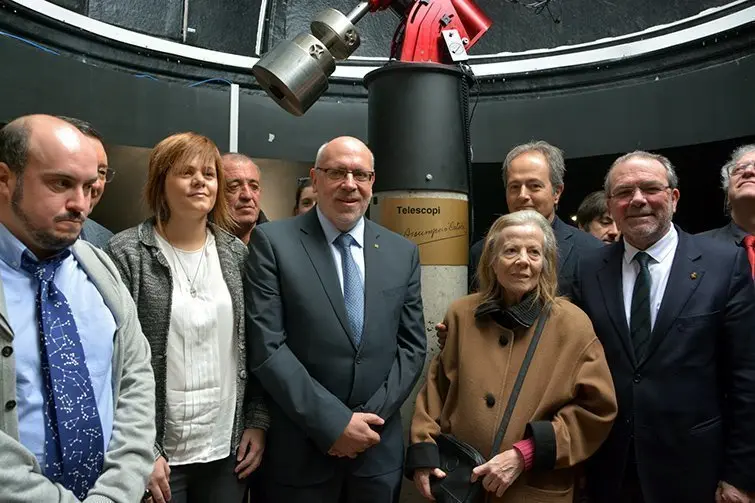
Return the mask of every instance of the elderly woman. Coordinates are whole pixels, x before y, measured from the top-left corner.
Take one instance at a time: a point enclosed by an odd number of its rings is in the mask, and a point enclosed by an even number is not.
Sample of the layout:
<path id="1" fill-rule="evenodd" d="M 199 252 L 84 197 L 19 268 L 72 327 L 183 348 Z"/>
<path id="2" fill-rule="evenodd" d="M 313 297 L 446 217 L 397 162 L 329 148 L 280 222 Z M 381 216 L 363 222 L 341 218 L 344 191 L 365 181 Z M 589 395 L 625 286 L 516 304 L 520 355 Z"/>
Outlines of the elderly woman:
<path id="1" fill-rule="evenodd" d="M 411 443 L 407 455 L 407 472 L 425 499 L 434 500 L 431 483 L 447 476 L 441 469 L 437 439 L 442 434 L 449 434 L 473 447 L 488 461 L 474 468 L 469 482 L 481 481 L 489 502 L 504 503 L 558 502 L 571 503 L 574 497 L 575 466 L 593 454 L 608 435 L 617 410 L 614 388 L 603 350 L 586 315 L 563 298 L 557 298 L 556 242 L 550 223 L 536 211 L 526 210 L 503 216 L 496 221 L 487 235 L 479 268 L 480 292 L 455 301 L 449 308 L 444 322 L 449 330 L 444 350 L 431 361 L 426 382 L 418 396 L 411 426 Z M 544 325 L 500 446 L 489 460 L 492 448 L 515 382 L 541 317 Z"/>
<path id="2" fill-rule="evenodd" d="M 135 301 L 141 326 L 150 344 L 156 384 L 156 424 L 155 464 L 146 499 L 155 502 L 241 502 L 246 488 L 246 478 L 259 464 L 264 444 L 264 433 L 269 421 L 266 409 L 260 399 L 253 400 L 246 368 L 244 304 L 241 270 L 247 254 L 247 246 L 227 231 L 233 226 L 226 200 L 223 166 L 217 147 L 209 138 L 193 133 L 181 133 L 166 138 L 155 147 L 150 158 L 145 198 L 154 216 L 136 227 L 124 231 L 110 239 L 108 249 Z"/>

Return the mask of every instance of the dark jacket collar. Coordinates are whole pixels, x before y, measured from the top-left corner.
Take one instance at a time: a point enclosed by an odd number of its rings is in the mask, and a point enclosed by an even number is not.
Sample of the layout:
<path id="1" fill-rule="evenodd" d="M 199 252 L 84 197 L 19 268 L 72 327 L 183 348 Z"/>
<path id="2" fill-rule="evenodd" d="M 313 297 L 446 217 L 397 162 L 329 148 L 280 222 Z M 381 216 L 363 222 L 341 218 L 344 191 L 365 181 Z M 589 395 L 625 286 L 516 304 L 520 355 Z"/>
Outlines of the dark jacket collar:
<path id="1" fill-rule="evenodd" d="M 732 220 L 731 220 L 725 228 L 732 237 L 737 245 L 741 245 L 745 237 L 749 234 Z"/>
<path id="2" fill-rule="evenodd" d="M 481 319 L 488 316 L 499 325 L 505 328 L 513 330 L 517 328 L 530 328 L 535 322 L 542 311 L 543 305 L 542 301 L 536 300 L 534 292 L 531 292 L 524 297 L 520 303 L 509 307 L 504 306 L 502 301 L 488 301 L 481 304 L 475 309 L 475 319 Z"/>

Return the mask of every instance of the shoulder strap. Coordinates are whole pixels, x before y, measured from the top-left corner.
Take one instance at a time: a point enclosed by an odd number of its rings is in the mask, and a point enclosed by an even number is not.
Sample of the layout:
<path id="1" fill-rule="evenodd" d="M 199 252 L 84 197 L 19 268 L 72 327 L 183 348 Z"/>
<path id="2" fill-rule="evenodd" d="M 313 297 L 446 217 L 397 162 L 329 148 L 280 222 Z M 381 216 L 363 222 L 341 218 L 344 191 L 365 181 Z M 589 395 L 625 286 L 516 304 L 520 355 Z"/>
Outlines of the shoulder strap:
<path id="1" fill-rule="evenodd" d="M 517 377 L 500 425 L 494 441 L 490 456 L 491 458 L 498 454 L 498 450 L 505 434 L 509 423 L 530 364 L 546 322 L 549 317 L 551 305 L 547 303 L 543 308 L 538 320 L 534 335 L 529 345 Z"/>

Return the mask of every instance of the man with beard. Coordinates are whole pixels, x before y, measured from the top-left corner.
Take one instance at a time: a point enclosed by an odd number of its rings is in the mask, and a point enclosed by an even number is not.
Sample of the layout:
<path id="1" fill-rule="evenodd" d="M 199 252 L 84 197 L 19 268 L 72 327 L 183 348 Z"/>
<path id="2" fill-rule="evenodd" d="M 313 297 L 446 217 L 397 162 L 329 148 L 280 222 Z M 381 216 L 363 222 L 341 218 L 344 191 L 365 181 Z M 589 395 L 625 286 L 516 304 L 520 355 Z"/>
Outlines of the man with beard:
<path id="1" fill-rule="evenodd" d="M 732 243 L 737 246 L 744 247 L 751 265 L 752 276 L 755 280 L 755 144 L 740 146 L 732 154 L 730 159 L 723 167 L 721 171 L 722 187 L 726 195 L 726 207 L 730 212 L 731 220 L 726 226 L 703 233 L 704 235 Z"/>
<path id="2" fill-rule="evenodd" d="M 89 123 L 79 119 L 62 116 L 57 117 L 64 120 L 78 129 L 84 136 L 88 138 L 96 152 L 98 168 L 98 179 L 92 187 L 90 209 L 88 215 L 92 212 L 101 199 L 104 193 L 106 183 L 111 182 L 114 171 L 109 168 L 107 155 L 104 147 L 103 138 L 99 132 Z M 106 228 L 88 217 L 83 226 L 80 238 L 85 240 L 93 244 L 103 250 L 114 234 Z"/>
<path id="3" fill-rule="evenodd" d="M 271 420 L 264 460 L 268 501 L 292 503 L 374 502 L 397 503 L 404 459 L 402 425 L 399 410 L 419 378 L 424 364 L 426 345 L 421 296 L 418 246 L 363 217 L 370 202 L 375 174 L 373 153 L 359 140 L 341 136 L 321 147 L 311 174 L 318 199 L 316 209 L 294 218 L 269 223 L 253 231 L 245 279 L 248 363 L 267 394 Z"/>
<path id="4" fill-rule="evenodd" d="M 268 220 L 260 208 L 260 200 L 262 192 L 260 169 L 248 156 L 236 153 L 223 154 L 222 159 L 226 177 L 226 196 L 231 214 L 237 225 L 235 235 L 245 243 L 249 243 L 250 236 L 256 225 L 264 223 Z"/>
<path id="5" fill-rule="evenodd" d="M 588 314 L 604 347 L 617 394 L 619 413 L 608 439 L 588 462 L 586 473 L 589 494 L 593 503 L 748 503 L 755 493 L 755 365 L 755 291 L 745 250 L 711 239 L 689 235 L 671 223 L 680 195 L 675 169 L 666 157 L 638 151 L 622 156 L 613 163 L 605 179 L 605 193 L 622 237 L 620 241 L 583 255 L 575 288 L 575 302 Z"/>
<path id="6" fill-rule="evenodd" d="M 525 209 L 533 209 L 542 215 L 551 223 L 558 244 L 558 291 L 560 295 L 571 296 L 571 288 L 576 271 L 579 257 L 585 251 L 601 247 L 601 242 L 591 235 L 563 222 L 556 214 L 556 208 L 564 189 L 565 164 L 562 150 L 544 141 L 536 141 L 514 147 L 507 155 L 503 164 L 502 172 L 506 201 L 509 213 Z M 470 292 L 477 289 L 476 273 L 485 240 L 480 240 L 470 248 L 469 278 Z"/>
<path id="7" fill-rule="evenodd" d="M 132 502 L 141 499 L 154 463 L 154 387 L 149 347 L 140 329 L 134 304 L 113 263 L 103 252 L 78 238 L 90 207 L 90 192 L 97 179 L 97 157 L 91 142 L 71 125 L 54 117 L 38 115 L 18 118 L 0 131 L 0 355 L 0 501 L 29 502 Z"/>

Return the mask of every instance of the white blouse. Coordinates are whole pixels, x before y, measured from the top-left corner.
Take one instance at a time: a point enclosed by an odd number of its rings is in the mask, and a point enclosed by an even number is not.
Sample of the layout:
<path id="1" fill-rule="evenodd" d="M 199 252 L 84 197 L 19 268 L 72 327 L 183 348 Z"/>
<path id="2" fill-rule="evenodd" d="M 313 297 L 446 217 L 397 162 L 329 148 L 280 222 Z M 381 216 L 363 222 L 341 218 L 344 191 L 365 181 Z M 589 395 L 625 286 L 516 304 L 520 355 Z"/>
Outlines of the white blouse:
<path id="1" fill-rule="evenodd" d="M 193 463 L 204 463 L 226 458 L 231 454 L 231 441 L 236 401 L 236 376 L 238 353 L 234 337 L 234 326 L 231 296 L 223 277 L 214 236 L 209 230 L 204 249 L 189 252 L 175 248 L 155 231 L 157 242 L 171 269 L 173 281 L 172 307 L 167 346 L 166 418 L 164 446 L 170 465 L 183 465 Z"/>

